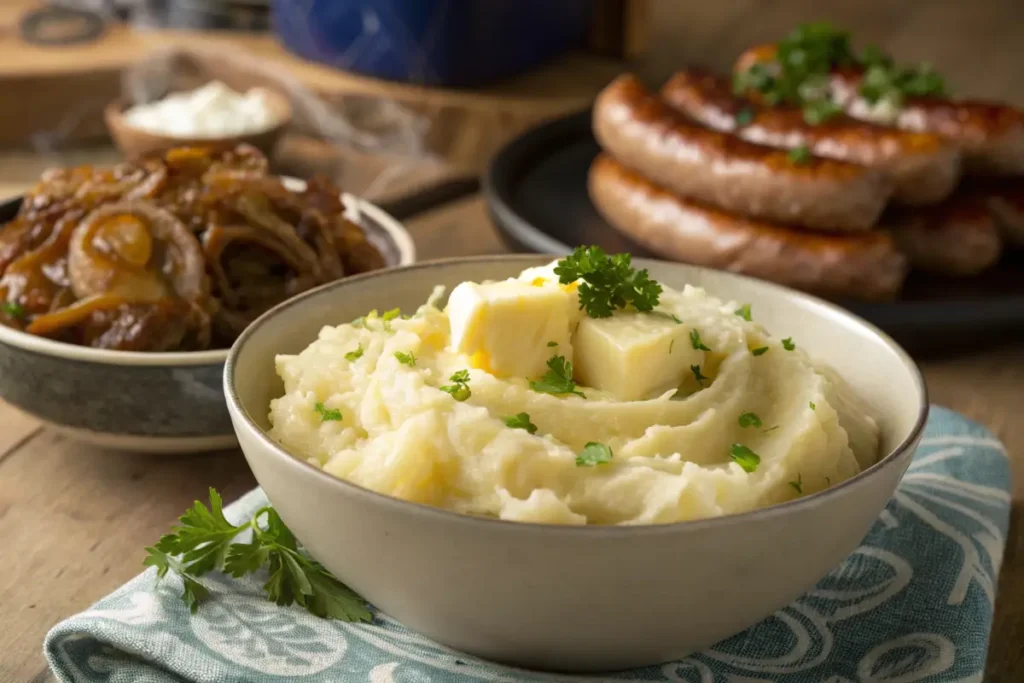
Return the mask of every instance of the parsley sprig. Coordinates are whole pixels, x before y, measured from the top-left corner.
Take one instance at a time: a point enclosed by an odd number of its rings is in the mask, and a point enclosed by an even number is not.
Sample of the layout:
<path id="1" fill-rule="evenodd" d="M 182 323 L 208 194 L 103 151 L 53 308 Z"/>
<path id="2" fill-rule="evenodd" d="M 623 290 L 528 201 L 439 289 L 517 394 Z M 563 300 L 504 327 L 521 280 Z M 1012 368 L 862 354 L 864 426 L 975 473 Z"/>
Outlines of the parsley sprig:
<path id="1" fill-rule="evenodd" d="M 547 393 L 556 395 L 571 394 L 586 398 L 584 394 L 578 390 L 577 386 L 572 379 L 573 373 L 572 363 L 567 361 L 564 356 L 556 355 L 547 360 L 548 370 L 540 380 L 530 381 L 530 389 L 542 393 Z"/>
<path id="2" fill-rule="evenodd" d="M 18 301 L 3 301 L 0 305 L 0 310 L 10 318 L 18 321 L 23 320 L 26 316 L 26 310 Z"/>
<path id="3" fill-rule="evenodd" d="M 760 456 L 750 448 L 744 445 L 736 443 L 730 447 L 730 456 L 745 472 L 750 473 L 755 472 L 761 461 Z"/>
<path id="4" fill-rule="evenodd" d="M 571 255 L 559 261 L 554 272 L 558 275 L 561 285 L 583 280 L 579 288 L 580 309 L 586 309 L 587 315 L 594 318 L 610 317 L 614 311 L 630 306 L 639 312 L 651 312 L 658 303 L 663 289 L 659 283 L 650 279 L 647 269 L 637 271 L 631 264 L 631 256 L 627 253 L 610 256 L 597 246 L 577 247 Z"/>
<path id="5" fill-rule="evenodd" d="M 448 393 L 457 401 L 461 402 L 467 400 L 471 395 L 471 390 L 468 384 L 470 377 L 468 370 L 464 369 L 455 372 L 450 376 L 449 380 L 452 384 L 439 387 L 441 391 Z"/>
<path id="6" fill-rule="evenodd" d="M 604 444 L 596 442 L 587 442 L 583 450 L 577 455 L 575 462 L 576 466 L 580 467 L 601 465 L 611 462 L 613 455 L 612 449 L 608 446 Z"/>
<path id="7" fill-rule="evenodd" d="M 507 427 L 522 429 L 526 431 L 530 434 L 534 434 L 538 431 L 538 427 L 532 422 L 528 413 L 521 412 L 515 415 L 502 418 Z"/>
<path id="8" fill-rule="evenodd" d="M 318 401 L 314 405 L 314 411 L 321 417 L 321 422 L 334 421 L 341 421 L 343 418 L 341 411 L 338 409 L 327 409 L 323 403 Z"/>
<path id="9" fill-rule="evenodd" d="M 221 496 L 212 487 L 209 491 L 209 507 L 197 500 L 180 518 L 179 524 L 153 546 L 146 548 L 148 555 L 142 564 L 156 568 L 158 580 L 171 571 L 180 576 L 184 584 L 182 598 L 192 614 L 196 612 L 200 603 L 209 597 L 210 591 L 198 578 L 212 571 L 221 571 L 237 579 L 266 566 L 270 575 L 263 588 L 268 599 L 282 606 L 297 603 L 316 616 L 352 622 L 370 622 L 371 615 L 362 599 L 307 554 L 271 506 L 258 509 L 249 520 L 237 526 L 227 521 L 223 514 Z M 250 529 L 253 537 L 247 542 L 235 542 L 236 537 Z"/>

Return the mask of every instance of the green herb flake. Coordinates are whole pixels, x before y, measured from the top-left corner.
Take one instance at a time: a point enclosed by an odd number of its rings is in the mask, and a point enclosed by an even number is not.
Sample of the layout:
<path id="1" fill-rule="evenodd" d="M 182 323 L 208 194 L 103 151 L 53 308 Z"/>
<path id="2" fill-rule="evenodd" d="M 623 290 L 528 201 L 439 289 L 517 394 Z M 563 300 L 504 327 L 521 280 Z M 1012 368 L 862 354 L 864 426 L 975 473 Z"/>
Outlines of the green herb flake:
<path id="1" fill-rule="evenodd" d="M 697 381 L 700 386 L 703 387 L 703 381 L 710 379 L 703 375 L 702 376 L 700 365 L 691 365 L 690 368 L 693 375 Z"/>
<path id="2" fill-rule="evenodd" d="M 416 359 L 415 355 L 411 352 L 406 353 L 404 352 L 398 351 L 394 353 L 394 357 L 402 364 L 412 367 L 416 365 Z"/>
<path id="3" fill-rule="evenodd" d="M 786 154 L 789 161 L 796 165 L 808 165 L 813 159 L 810 149 L 805 145 L 801 145 L 793 148 Z"/>
<path id="4" fill-rule="evenodd" d="M 737 112 L 734 118 L 737 127 L 744 127 L 751 124 L 754 119 L 754 113 L 752 109 L 748 108 L 744 108 Z"/>
<path id="5" fill-rule="evenodd" d="M 802 495 L 803 492 L 802 487 L 802 477 L 800 473 L 798 473 L 798 477 L 796 481 L 792 481 L 788 482 L 789 484 L 797 493 Z"/>
<path id="6" fill-rule="evenodd" d="M 595 442 L 588 442 L 581 453 L 577 456 L 575 462 L 577 466 L 595 466 L 609 463 L 613 457 L 612 449 L 606 445 Z"/>
<path id="7" fill-rule="evenodd" d="M 751 350 L 751 354 L 754 356 L 759 356 L 769 351 L 769 347 L 767 346 L 756 348 Z"/>
<path id="8" fill-rule="evenodd" d="M 366 324 L 366 316 L 361 316 L 356 318 L 350 323 L 353 327 L 358 328 L 364 328 Z"/>
<path id="9" fill-rule="evenodd" d="M 584 394 L 577 389 L 577 385 L 572 381 L 573 371 L 573 365 L 560 355 L 556 355 L 548 360 L 547 365 L 549 369 L 541 379 L 536 381 L 531 380 L 529 384 L 531 389 L 536 392 L 556 395 L 571 394 L 586 398 Z"/>
<path id="10" fill-rule="evenodd" d="M 471 395 L 471 390 L 468 384 L 470 377 L 468 370 L 465 369 L 454 372 L 449 379 L 453 384 L 441 386 L 440 390 L 450 394 L 456 401 L 462 402 L 468 399 Z"/>
<path id="11" fill-rule="evenodd" d="M 357 360 L 363 356 L 364 351 L 361 343 L 355 350 L 347 352 L 344 357 L 347 361 L 353 362 Z"/>
<path id="12" fill-rule="evenodd" d="M 401 312 L 400 308 L 394 308 L 384 313 L 381 317 L 384 330 L 389 332 L 393 331 L 391 321 L 400 317 L 401 316 Z"/>
<path id="13" fill-rule="evenodd" d="M 675 339 L 673 338 L 670 342 L 669 349 L 669 353 L 670 355 L 673 351 Z"/>
<path id="14" fill-rule="evenodd" d="M 796 348 L 796 344 L 793 342 L 791 337 L 787 337 L 789 338 L 782 339 L 782 344 L 785 350 L 792 351 Z"/>
<path id="15" fill-rule="evenodd" d="M 758 467 L 761 460 L 760 456 L 748 447 L 741 444 L 733 444 L 730 448 L 730 456 L 745 472 L 750 473 L 754 472 Z"/>
<path id="16" fill-rule="evenodd" d="M 694 350 L 710 351 L 712 350 L 702 342 L 699 331 L 694 327 L 690 332 L 689 337 Z"/>
<path id="17" fill-rule="evenodd" d="M 668 312 L 662 311 L 652 311 L 651 314 L 660 317 L 671 320 L 677 324 L 681 324 L 682 320 L 676 315 Z"/>
<path id="18" fill-rule="evenodd" d="M 751 304 L 748 303 L 743 305 L 739 308 L 734 311 L 735 315 L 740 317 L 749 322 L 752 321 L 752 317 Z"/>
<path id="19" fill-rule="evenodd" d="M 341 421 L 343 418 L 341 411 L 338 409 L 326 409 L 323 403 L 319 401 L 315 403 L 314 408 L 315 412 L 320 416 L 321 422 L 334 421 Z"/>
<path id="20" fill-rule="evenodd" d="M 309 556 L 272 507 L 262 507 L 247 521 L 237 526 L 228 522 L 223 513 L 221 496 L 212 487 L 209 491 L 209 507 L 197 500 L 180 518 L 179 523 L 153 546 L 146 548 L 147 556 L 142 564 L 155 567 L 158 582 L 171 570 L 183 580 L 182 600 L 194 614 L 202 602 L 211 598 L 211 591 L 198 579 L 204 574 L 218 570 L 236 579 L 268 567 L 270 576 L 262 588 L 268 600 L 282 606 L 296 603 L 318 617 L 353 622 L 369 622 L 372 616 L 362 599 Z M 236 543 L 236 538 L 245 531 L 251 531 L 251 540 Z"/>
<path id="21" fill-rule="evenodd" d="M 581 309 L 586 309 L 587 315 L 594 318 L 610 317 L 614 311 L 630 307 L 641 312 L 651 312 L 658 303 L 663 289 L 659 283 L 650 279 L 647 269 L 637 271 L 632 267 L 630 254 L 607 255 L 599 246 L 576 247 L 574 253 L 557 263 L 555 270 L 561 284 L 567 284 L 583 279 L 578 291 Z"/>
<path id="22" fill-rule="evenodd" d="M 515 415 L 502 418 L 503 422 L 509 427 L 515 429 L 522 429 L 531 434 L 535 434 L 538 429 L 536 425 L 531 422 L 529 414 L 524 412 L 522 412 Z"/>
<path id="23" fill-rule="evenodd" d="M 768 433 L 772 432 L 776 430 L 780 427 L 780 425 L 776 425 L 772 427 L 764 430 L 763 429 L 763 433 Z"/>
<path id="24" fill-rule="evenodd" d="M 813 402 L 809 402 L 809 406 L 812 411 L 815 410 L 816 410 L 816 404 Z"/>
<path id="25" fill-rule="evenodd" d="M 741 428 L 746 428 L 751 427 L 760 428 L 762 425 L 762 420 L 754 413 L 750 412 L 746 412 L 739 415 L 738 422 Z"/>
<path id="26" fill-rule="evenodd" d="M 27 313 L 24 307 L 19 303 L 15 301 L 4 301 L 0 306 L 0 310 L 12 319 L 17 320 L 24 320 Z"/>
<path id="27" fill-rule="evenodd" d="M 560 344 L 554 341 L 550 341 L 547 343 L 547 347 L 552 348 L 552 347 L 556 347 Z"/>

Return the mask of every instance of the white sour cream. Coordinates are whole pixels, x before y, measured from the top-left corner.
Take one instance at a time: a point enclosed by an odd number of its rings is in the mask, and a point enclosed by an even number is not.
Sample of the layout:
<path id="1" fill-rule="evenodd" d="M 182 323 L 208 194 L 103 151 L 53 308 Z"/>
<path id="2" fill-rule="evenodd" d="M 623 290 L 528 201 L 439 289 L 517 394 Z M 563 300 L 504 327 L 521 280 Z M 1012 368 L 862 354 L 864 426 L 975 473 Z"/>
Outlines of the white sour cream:
<path id="1" fill-rule="evenodd" d="M 279 122 L 279 117 L 272 109 L 267 91 L 259 88 L 253 88 L 243 94 L 235 91 L 219 81 L 213 81 L 191 92 L 173 94 L 159 101 L 134 106 L 125 112 L 125 120 L 131 127 L 157 134 L 185 138 L 218 138 L 256 133 L 270 128 Z"/>

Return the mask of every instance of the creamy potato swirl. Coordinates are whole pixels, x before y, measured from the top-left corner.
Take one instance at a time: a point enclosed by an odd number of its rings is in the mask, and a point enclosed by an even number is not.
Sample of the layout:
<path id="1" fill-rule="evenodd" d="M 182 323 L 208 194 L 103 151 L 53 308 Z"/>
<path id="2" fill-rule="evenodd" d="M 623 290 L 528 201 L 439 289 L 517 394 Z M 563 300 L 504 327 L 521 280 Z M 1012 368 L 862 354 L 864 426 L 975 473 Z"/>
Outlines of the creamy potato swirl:
<path id="1" fill-rule="evenodd" d="M 644 400 L 622 401 L 595 388 L 579 387 L 586 397 L 546 394 L 531 389 L 527 378 L 500 378 L 469 365 L 469 359 L 451 350 L 448 314 L 429 302 L 409 318 L 385 321 L 373 314 L 363 322 L 324 328 L 316 341 L 298 355 L 278 355 L 276 366 L 286 392 L 270 404 L 271 435 L 289 451 L 333 475 L 384 494 L 462 513 L 528 522 L 611 525 L 668 523 L 749 511 L 810 494 L 854 476 L 878 458 L 878 428 L 865 407 L 835 374 L 818 368 L 798 345 L 790 350 L 758 324 L 735 314 L 736 303 L 725 304 L 694 287 L 678 292 L 665 288 L 658 309 L 685 321 L 710 349 L 701 367 L 702 383 L 691 372 L 676 389 Z M 607 445 L 614 455 L 606 465 L 580 466 L 576 458 L 590 441 Z M 468 370 L 471 395 L 462 403 L 440 388 L 459 370 Z M 730 454 L 736 443 L 760 456 L 758 467 L 749 473 Z M 537 432 L 508 427 L 503 418 L 526 412 Z M 754 414 L 761 426 L 741 425 L 743 414 Z M 395 354 L 411 354 L 415 364 L 403 363 Z"/>

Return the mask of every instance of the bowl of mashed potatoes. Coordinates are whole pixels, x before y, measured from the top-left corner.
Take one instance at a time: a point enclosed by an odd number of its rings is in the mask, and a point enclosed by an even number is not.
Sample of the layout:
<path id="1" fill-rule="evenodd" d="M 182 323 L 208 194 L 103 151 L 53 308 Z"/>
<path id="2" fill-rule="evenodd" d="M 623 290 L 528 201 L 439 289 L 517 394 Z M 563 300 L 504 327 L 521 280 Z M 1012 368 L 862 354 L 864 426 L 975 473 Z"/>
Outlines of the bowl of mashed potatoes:
<path id="1" fill-rule="evenodd" d="M 235 429 L 252 470 L 281 516 L 317 559 L 382 611 L 443 644 L 497 661 L 548 670 L 605 671 L 666 661 L 713 644 L 763 619 L 809 588 L 856 547 L 888 500 L 912 457 L 928 410 L 923 380 L 913 361 L 882 332 L 831 305 L 791 290 L 730 274 L 582 249 L 558 261 L 528 255 L 439 261 L 350 279 L 312 291 L 271 310 L 239 337 L 225 369 L 225 389 Z"/>

